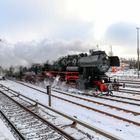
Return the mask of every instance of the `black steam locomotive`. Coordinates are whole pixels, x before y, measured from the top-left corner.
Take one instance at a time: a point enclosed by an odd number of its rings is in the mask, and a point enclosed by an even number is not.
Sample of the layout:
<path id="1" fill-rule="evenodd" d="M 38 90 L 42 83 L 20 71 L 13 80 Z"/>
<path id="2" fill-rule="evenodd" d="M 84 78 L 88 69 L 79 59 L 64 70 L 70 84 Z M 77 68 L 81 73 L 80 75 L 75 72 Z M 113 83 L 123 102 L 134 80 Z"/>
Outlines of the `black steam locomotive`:
<path id="1" fill-rule="evenodd" d="M 86 73 L 87 75 L 89 70 L 93 75 L 98 74 L 103 74 L 108 71 L 111 66 L 120 66 L 120 64 L 118 56 L 110 56 L 110 57 L 106 55 L 105 51 L 94 51 L 96 52 L 92 52 L 90 55 L 84 54 L 83 53 L 78 55 L 69 55 L 65 57 L 60 58 L 59 60 L 54 63 L 54 68 L 55 70 L 68 71 L 78 71 L 82 69 L 85 71 L 86 69 Z"/>
<path id="2" fill-rule="evenodd" d="M 77 87 L 81 89 L 85 89 L 90 87 L 94 87 L 98 90 L 103 91 L 109 91 L 109 88 L 107 84 L 104 83 L 110 83 L 109 86 L 111 83 L 109 79 L 105 74 L 109 69 L 112 66 L 120 66 L 120 62 L 118 56 L 106 56 L 108 55 L 104 52 L 106 51 L 93 51 L 89 53 L 91 54 L 90 55 L 84 54 L 83 53 L 78 55 L 69 55 L 61 58 L 57 61 L 54 64 L 51 69 L 51 70 L 59 72 L 60 76 L 61 74 L 63 78 L 64 79 L 69 82 L 69 81 L 74 80 L 76 83 Z"/>

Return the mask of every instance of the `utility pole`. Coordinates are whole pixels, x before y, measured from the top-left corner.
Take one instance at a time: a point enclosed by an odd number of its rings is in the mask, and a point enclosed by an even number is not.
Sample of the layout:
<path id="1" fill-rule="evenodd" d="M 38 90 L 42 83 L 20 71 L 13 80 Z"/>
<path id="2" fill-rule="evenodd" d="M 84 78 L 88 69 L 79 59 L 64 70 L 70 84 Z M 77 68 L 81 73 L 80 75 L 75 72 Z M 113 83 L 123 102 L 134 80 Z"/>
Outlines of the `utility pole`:
<path id="1" fill-rule="evenodd" d="M 137 63 L 138 73 L 138 79 L 139 77 L 139 28 L 137 26 L 136 30 L 137 28 L 137 55 L 138 59 L 137 57 L 137 61 L 138 65 Z"/>

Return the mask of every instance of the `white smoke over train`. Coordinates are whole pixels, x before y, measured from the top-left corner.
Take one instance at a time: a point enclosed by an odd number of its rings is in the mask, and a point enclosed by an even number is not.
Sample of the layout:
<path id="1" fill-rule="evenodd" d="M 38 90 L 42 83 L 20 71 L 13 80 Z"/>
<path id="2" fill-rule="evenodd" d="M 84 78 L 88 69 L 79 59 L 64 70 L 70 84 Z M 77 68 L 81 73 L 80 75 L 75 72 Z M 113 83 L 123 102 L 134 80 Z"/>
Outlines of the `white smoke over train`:
<path id="1" fill-rule="evenodd" d="M 48 61 L 46 60 L 52 61 L 57 59 L 58 57 L 63 56 L 69 54 L 82 52 L 86 52 L 90 49 L 88 48 L 93 48 L 93 46 L 84 43 L 80 40 L 74 41 L 63 41 L 61 40 L 57 41 L 53 41 L 45 39 L 46 40 L 38 41 L 40 42 L 35 41 L 27 42 L 19 42 L 15 44 L 11 44 L 4 40 L 1 40 L 0 43 L 0 66 L 4 67 L 17 66 L 21 65 L 23 66 L 27 66 L 33 63 L 42 63 Z"/>

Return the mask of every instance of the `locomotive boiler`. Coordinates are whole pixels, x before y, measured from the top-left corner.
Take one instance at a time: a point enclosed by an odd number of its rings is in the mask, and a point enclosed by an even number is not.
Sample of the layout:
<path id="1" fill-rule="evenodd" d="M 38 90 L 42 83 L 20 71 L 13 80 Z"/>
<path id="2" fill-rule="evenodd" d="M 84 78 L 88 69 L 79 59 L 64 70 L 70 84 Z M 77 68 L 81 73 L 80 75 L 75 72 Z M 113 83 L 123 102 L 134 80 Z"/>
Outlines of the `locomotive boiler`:
<path id="1" fill-rule="evenodd" d="M 118 66 L 120 65 L 119 58 L 116 56 L 110 56 L 112 57 L 106 56 L 108 55 L 104 52 L 106 51 L 95 51 L 97 52 L 92 52 L 91 55 L 85 57 L 81 57 L 78 62 L 79 67 L 83 69 L 83 73 L 85 77 L 95 75 L 103 75 L 108 71 L 111 66 Z"/>
<path id="2" fill-rule="evenodd" d="M 99 74 L 101 75 L 108 71 L 111 66 L 120 66 L 120 64 L 118 56 L 110 56 L 110 57 L 104 52 L 106 51 L 94 51 L 89 55 L 85 54 L 73 55 L 69 55 L 65 57 L 60 58 L 56 63 L 55 66 L 56 66 L 58 70 L 69 71 L 79 71 L 86 75 L 83 76 L 85 76 Z"/>

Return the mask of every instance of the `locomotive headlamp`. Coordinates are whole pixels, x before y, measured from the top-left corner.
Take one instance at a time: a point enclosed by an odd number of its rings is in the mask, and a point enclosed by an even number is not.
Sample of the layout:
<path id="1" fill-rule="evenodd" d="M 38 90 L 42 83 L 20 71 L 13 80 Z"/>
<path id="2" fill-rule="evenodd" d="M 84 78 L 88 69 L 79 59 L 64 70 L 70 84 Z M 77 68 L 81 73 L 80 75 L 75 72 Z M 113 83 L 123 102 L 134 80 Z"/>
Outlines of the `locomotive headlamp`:
<path id="1" fill-rule="evenodd" d="M 102 80 L 102 84 L 103 83 L 106 81 Z"/>

